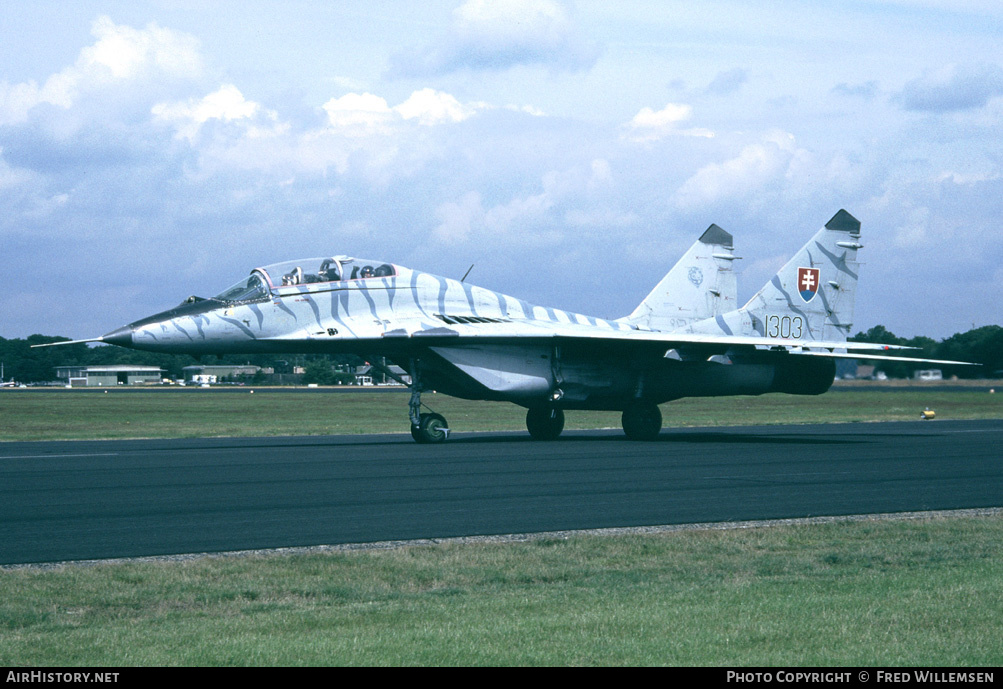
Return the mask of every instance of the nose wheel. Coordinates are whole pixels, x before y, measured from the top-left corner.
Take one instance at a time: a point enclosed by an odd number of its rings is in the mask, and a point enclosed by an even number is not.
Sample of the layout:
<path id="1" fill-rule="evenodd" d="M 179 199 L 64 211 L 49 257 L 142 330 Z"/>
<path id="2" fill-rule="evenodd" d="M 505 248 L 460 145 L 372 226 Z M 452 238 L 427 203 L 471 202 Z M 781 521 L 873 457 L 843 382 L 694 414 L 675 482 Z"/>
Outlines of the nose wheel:
<path id="1" fill-rule="evenodd" d="M 411 424 L 411 435 L 416 442 L 423 444 L 443 443 L 448 438 L 449 430 L 446 421 L 440 414 L 434 413 L 425 413 L 420 415 L 418 425 Z"/>
<path id="2" fill-rule="evenodd" d="M 409 406 L 409 415 L 411 423 L 411 434 L 413 439 L 420 444 L 432 444 L 441 443 L 448 439 L 449 429 L 445 419 L 442 415 L 435 413 L 421 413 L 421 392 L 417 386 L 413 386 Z"/>

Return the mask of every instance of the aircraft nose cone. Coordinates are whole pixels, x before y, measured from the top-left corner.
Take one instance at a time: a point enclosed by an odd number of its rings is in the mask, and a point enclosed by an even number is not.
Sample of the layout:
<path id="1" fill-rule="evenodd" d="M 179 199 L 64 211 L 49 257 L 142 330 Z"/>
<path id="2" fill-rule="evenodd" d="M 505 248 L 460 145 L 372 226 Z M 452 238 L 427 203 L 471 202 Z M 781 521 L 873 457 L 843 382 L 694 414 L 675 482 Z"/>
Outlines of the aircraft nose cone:
<path id="1" fill-rule="evenodd" d="M 133 330 L 131 326 L 123 326 L 101 337 L 103 342 L 125 347 L 131 347 L 133 343 Z"/>

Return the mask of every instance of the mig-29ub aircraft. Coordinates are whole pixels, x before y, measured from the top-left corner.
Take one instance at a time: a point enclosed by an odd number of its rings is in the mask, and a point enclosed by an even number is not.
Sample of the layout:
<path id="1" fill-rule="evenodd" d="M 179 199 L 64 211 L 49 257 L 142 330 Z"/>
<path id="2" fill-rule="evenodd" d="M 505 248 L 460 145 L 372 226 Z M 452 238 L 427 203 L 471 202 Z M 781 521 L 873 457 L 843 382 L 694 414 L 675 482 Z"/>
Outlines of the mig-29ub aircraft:
<path id="1" fill-rule="evenodd" d="M 771 391 L 812 396 L 827 392 L 835 377 L 835 358 L 890 358 L 872 352 L 906 347 L 845 341 L 851 327 L 857 279 L 860 222 L 842 209 L 744 306 L 737 309 L 731 235 L 713 224 L 628 317 L 608 320 L 535 305 L 500 293 L 382 261 L 338 255 L 258 267 L 232 287 L 211 298 L 190 297 L 180 305 L 90 340 L 148 351 L 199 354 L 254 353 L 355 353 L 372 363 L 387 359 L 408 371 L 410 383 L 378 363 L 376 368 L 410 387 L 410 431 L 417 442 L 443 442 L 449 435 L 448 425 L 442 415 L 422 412 L 421 392 L 433 389 L 459 398 L 509 401 L 526 408 L 528 432 L 536 439 L 556 439 L 564 428 L 564 409 L 622 410 L 622 426 L 628 438 L 649 440 L 659 436 L 662 420 L 657 404 L 685 397 L 764 394 Z M 595 274 L 612 277 L 613 266 L 599 266 Z M 935 362 L 896 356 L 895 360 Z"/>

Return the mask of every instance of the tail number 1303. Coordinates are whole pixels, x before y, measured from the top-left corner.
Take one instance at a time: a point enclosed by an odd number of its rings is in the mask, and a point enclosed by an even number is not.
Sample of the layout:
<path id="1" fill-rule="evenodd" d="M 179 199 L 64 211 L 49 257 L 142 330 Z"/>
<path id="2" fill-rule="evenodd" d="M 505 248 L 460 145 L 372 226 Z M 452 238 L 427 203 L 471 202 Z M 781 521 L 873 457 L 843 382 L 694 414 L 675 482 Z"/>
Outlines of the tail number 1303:
<path id="1" fill-rule="evenodd" d="M 793 316 L 767 315 L 765 319 L 765 324 L 766 336 L 771 338 L 792 339 L 799 339 L 803 336 L 804 321 L 801 316 Z"/>

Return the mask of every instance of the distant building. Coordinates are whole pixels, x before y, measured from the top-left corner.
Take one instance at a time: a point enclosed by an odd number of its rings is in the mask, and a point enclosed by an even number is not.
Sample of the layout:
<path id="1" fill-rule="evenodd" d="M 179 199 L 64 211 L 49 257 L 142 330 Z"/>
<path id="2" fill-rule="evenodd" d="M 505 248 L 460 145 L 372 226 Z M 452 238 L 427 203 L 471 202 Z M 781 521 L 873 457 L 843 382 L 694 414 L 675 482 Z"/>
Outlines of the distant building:
<path id="1" fill-rule="evenodd" d="M 857 372 L 858 365 L 855 360 L 845 359 L 835 359 L 835 365 L 836 369 L 835 376 L 838 379 L 851 379 L 860 377 Z"/>
<path id="2" fill-rule="evenodd" d="M 386 375 L 379 368 L 366 364 L 355 368 L 356 385 L 400 385 L 402 380 L 407 385 L 411 385 L 411 377 L 409 373 L 401 367 L 393 364 L 387 364 L 386 369 L 394 375 Z"/>
<path id="3" fill-rule="evenodd" d="M 355 385 L 370 386 L 374 384 L 373 373 L 373 369 L 370 365 L 357 366 L 354 373 L 355 377 Z"/>
<path id="4" fill-rule="evenodd" d="M 232 365 L 219 364 L 215 365 L 191 365 L 183 368 L 183 374 L 185 382 L 214 383 L 229 379 L 247 378 L 255 376 L 260 371 L 270 375 L 273 371 L 269 369 L 263 369 L 259 366 L 247 364 L 243 365 Z"/>
<path id="5" fill-rule="evenodd" d="M 943 378 L 942 371 L 938 369 L 930 369 L 928 370 L 916 370 L 914 373 L 914 379 L 919 380 L 942 380 Z"/>
<path id="6" fill-rule="evenodd" d="M 161 368 L 154 366 L 122 365 L 110 365 L 106 366 L 60 366 L 56 368 L 57 378 L 72 386 L 106 386 L 156 384 L 161 382 L 164 372 Z"/>
<path id="7" fill-rule="evenodd" d="M 871 365 L 858 365 L 857 368 L 855 377 L 859 379 L 873 379 L 875 374 L 875 366 Z"/>

